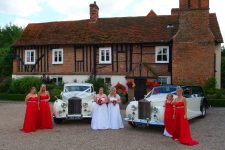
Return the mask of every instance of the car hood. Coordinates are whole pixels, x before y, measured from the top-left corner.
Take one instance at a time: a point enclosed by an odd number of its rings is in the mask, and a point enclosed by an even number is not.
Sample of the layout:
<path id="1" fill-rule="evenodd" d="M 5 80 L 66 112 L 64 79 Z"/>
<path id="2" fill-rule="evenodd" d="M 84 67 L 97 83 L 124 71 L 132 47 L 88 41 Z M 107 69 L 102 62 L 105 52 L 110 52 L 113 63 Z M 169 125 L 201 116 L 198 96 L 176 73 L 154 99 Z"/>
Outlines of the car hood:
<path id="1" fill-rule="evenodd" d="M 154 102 L 158 102 L 165 101 L 167 96 L 167 94 L 155 94 L 157 95 L 152 95 L 148 98 L 146 99 L 149 101 Z"/>

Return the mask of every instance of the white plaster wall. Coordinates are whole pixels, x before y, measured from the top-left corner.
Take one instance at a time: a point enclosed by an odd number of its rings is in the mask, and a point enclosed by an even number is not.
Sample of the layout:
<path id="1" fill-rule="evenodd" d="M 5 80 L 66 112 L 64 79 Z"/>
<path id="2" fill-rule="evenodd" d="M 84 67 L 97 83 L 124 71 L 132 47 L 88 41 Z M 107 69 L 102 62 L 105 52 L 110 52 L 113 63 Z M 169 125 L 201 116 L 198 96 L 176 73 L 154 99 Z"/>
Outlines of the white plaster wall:
<path id="1" fill-rule="evenodd" d="M 63 78 L 63 82 L 66 83 L 73 83 L 75 81 L 78 83 L 82 83 L 86 81 L 89 77 L 88 75 L 49 75 L 50 78 L 61 77 Z M 127 81 L 125 77 L 126 76 L 118 76 L 114 75 L 116 76 L 104 75 L 99 75 L 96 77 L 107 78 L 111 78 L 111 85 L 113 86 L 117 84 L 119 82 L 124 85 L 126 86 Z M 12 75 L 12 78 L 16 79 L 19 78 L 31 76 L 37 77 L 41 77 L 43 75 Z"/>
<path id="2" fill-rule="evenodd" d="M 215 61 L 216 65 L 215 67 L 216 71 L 215 76 L 217 83 L 216 84 L 216 88 L 220 89 L 221 87 L 221 44 L 218 44 L 216 47 L 215 51 L 216 59 L 216 63 Z"/>
<path id="3" fill-rule="evenodd" d="M 111 78 L 111 85 L 113 86 L 117 84 L 118 82 L 126 86 L 127 81 L 125 77 L 126 76 L 112 75 L 114 76 L 106 75 L 99 75 L 96 77 L 107 78 Z"/>

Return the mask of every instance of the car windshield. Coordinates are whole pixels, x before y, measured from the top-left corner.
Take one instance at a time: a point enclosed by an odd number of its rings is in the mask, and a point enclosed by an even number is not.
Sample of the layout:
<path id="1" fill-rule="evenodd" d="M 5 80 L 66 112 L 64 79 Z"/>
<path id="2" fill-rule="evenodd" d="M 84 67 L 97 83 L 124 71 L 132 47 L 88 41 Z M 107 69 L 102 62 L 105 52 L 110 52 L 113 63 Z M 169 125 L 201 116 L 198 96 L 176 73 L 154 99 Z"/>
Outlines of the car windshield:
<path id="1" fill-rule="evenodd" d="M 75 91 L 80 92 L 84 91 L 89 92 L 91 91 L 89 90 L 91 90 L 89 86 L 66 86 L 65 88 L 65 92 L 77 92 Z M 86 91 L 86 90 L 87 90 L 88 91 Z"/>
<path id="2" fill-rule="evenodd" d="M 174 93 L 176 92 L 176 87 L 174 86 L 161 86 L 157 87 L 154 87 L 151 93 L 153 94 L 151 95 L 159 94 Z"/>

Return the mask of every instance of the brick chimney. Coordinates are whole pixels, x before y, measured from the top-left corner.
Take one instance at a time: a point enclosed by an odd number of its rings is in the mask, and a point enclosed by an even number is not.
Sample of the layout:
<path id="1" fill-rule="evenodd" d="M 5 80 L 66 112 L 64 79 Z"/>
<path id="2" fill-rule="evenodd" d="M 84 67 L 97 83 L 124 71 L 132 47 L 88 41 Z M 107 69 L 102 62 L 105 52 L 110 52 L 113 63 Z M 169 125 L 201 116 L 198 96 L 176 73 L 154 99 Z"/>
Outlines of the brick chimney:
<path id="1" fill-rule="evenodd" d="M 204 85 L 209 78 L 214 76 L 214 62 L 215 40 L 210 28 L 209 27 L 209 0 L 179 0 L 180 4 L 179 13 L 178 11 L 179 19 L 179 26 L 178 31 L 173 38 L 173 51 L 172 60 L 173 64 L 172 69 L 172 78 L 173 84 L 180 84 L 182 83 L 198 85 Z"/>
<path id="2" fill-rule="evenodd" d="M 95 23 L 97 20 L 99 16 L 98 14 L 99 12 L 99 8 L 96 3 L 96 2 L 95 0 L 93 4 L 90 4 L 90 22 Z"/>

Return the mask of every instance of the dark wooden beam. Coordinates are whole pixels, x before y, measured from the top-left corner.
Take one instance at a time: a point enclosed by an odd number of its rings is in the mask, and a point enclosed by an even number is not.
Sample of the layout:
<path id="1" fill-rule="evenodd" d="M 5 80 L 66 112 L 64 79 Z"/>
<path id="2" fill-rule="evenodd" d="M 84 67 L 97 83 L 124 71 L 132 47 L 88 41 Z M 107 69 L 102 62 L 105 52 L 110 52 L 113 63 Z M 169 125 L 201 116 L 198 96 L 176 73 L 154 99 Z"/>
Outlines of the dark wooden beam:
<path id="1" fill-rule="evenodd" d="M 125 48 L 125 55 L 126 61 L 125 59 L 126 63 L 126 72 L 128 72 L 128 45 L 126 43 Z"/>
<path id="2" fill-rule="evenodd" d="M 133 46 L 134 45 L 130 44 L 130 71 L 132 71 L 132 67 L 133 59 Z"/>
<path id="3" fill-rule="evenodd" d="M 114 72 L 114 47 L 112 43 L 111 46 L 111 54 L 112 68 L 112 72 Z"/>
<path id="4" fill-rule="evenodd" d="M 90 46 L 90 72 L 92 72 L 92 46 Z"/>
<path id="5" fill-rule="evenodd" d="M 93 59 L 94 63 L 93 61 L 94 65 L 93 63 L 94 67 L 93 70 L 94 68 L 93 72 L 95 76 L 96 74 L 96 58 L 97 52 L 97 48 L 98 47 L 94 46 L 94 61 Z"/>
<path id="6" fill-rule="evenodd" d="M 82 65 L 83 72 L 82 70 L 83 73 L 85 68 L 84 63 L 84 53 L 85 49 L 83 44 L 82 49 L 82 58 L 83 64 L 82 62 L 83 67 Z"/>
<path id="7" fill-rule="evenodd" d="M 116 70 L 118 73 L 118 44 L 116 44 Z"/>
<path id="8" fill-rule="evenodd" d="M 76 73 L 77 69 L 76 64 L 77 66 L 76 61 L 76 46 L 74 46 L 74 70 Z"/>
<path id="9" fill-rule="evenodd" d="M 86 72 L 88 72 L 88 46 L 86 46 Z"/>

